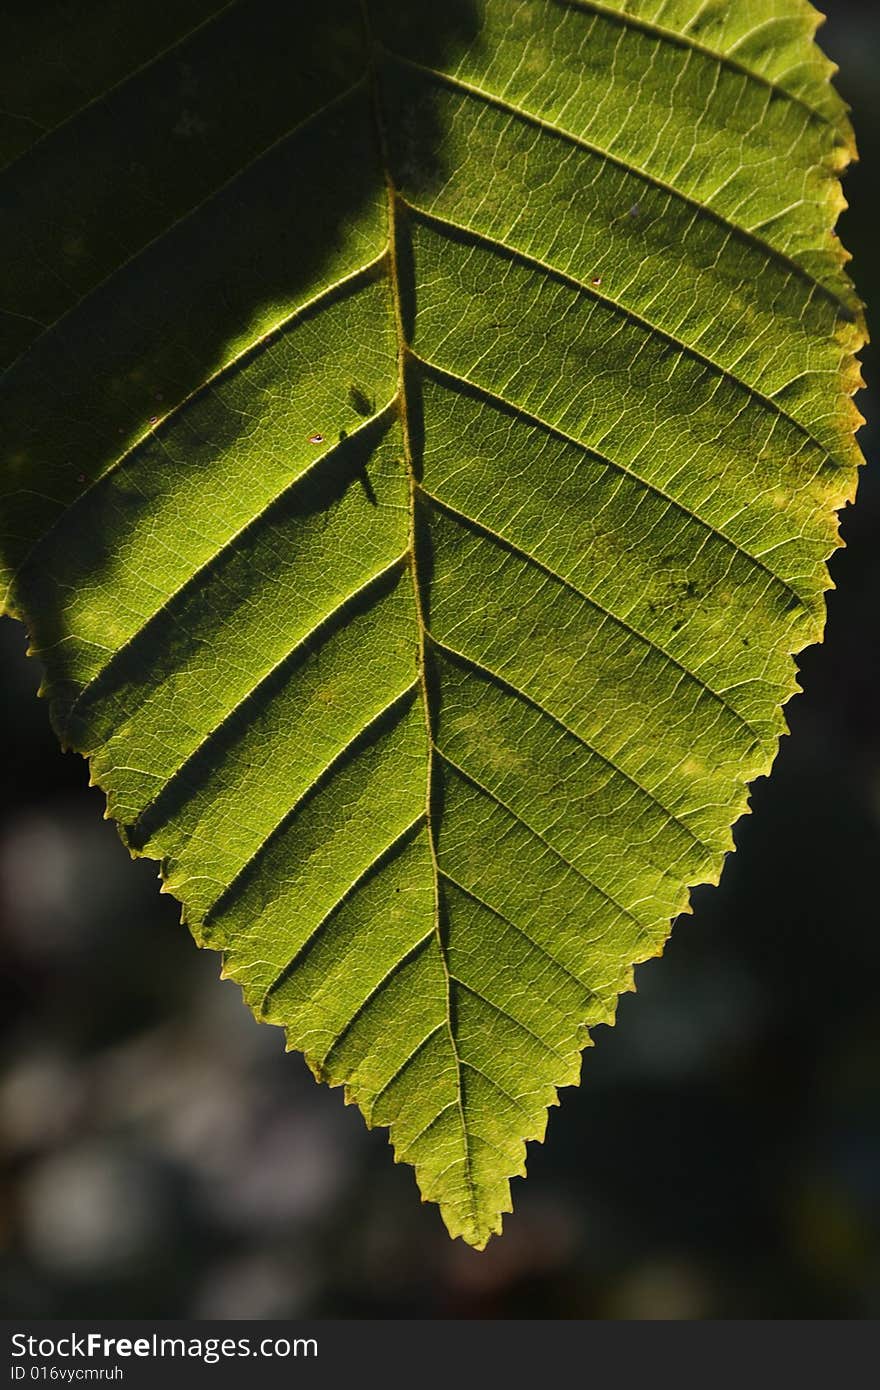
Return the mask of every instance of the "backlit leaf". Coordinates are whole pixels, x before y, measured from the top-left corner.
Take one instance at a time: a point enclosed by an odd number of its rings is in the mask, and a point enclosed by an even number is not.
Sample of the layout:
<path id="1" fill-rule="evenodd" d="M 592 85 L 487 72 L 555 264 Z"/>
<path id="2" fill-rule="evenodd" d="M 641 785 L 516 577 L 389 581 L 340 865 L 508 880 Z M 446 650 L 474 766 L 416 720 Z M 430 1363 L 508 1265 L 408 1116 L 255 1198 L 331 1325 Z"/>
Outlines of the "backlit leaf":
<path id="1" fill-rule="evenodd" d="M 510 1208 L 509 1187 L 561 1086 L 576 1084 L 589 1028 L 609 1021 L 637 963 L 658 953 L 693 884 L 717 881 L 750 780 L 769 771 L 796 681 L 792 654 L 820 637 L 837 510 L 853 495 L 860 316 L 833 230 L 853 140 L 804 0 L 475 0 L 141 5 L 17 6 L 3 43 L 4 276 L 3 557 L 8 610 L 27 621 L 59 737 L 85 755 L 131 850 L 155 857 L 198 942 L 217 950 L 251 1006 L 390 1136 L 453 1233 L 481 1247 Z"/>

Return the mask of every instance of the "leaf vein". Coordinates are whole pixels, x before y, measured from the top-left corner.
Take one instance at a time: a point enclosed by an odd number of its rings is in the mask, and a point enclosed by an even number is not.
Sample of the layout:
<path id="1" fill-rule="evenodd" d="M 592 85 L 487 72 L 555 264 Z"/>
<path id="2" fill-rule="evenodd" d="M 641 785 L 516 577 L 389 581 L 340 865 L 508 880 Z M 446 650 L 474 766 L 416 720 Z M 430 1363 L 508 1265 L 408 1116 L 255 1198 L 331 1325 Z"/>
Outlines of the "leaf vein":
<path id="1" fill-rule="evenodd" d="M 140 258 L 158 246 L 179 227 L 195 216 L 214 200 L 230 190 L 241 177 L 308 126 L 342 103 L 363 85 L 365 79 L 363 75 L 330 99 L 322 106 L 311 112 L 234 170 L 230 176 L 214 188 L 197 203 L 184 211 L 102 277 L 53 320 L 43 325 L 43 329 L 4 369 L 4 373 L 13 371 L 42 340 L 91 298 Z M 243 0 L 233 0 L 232 8 Z"/>
<path id="2" fill-rule="evenodd" d="M 682 48 L 716 63 L 721 67 L 766 88 L 770 94 L 778 96 L 802 108 L 813 119 L 825 124 L 832 124 L 822 112 L 812 106 L 796 93 L 723 51 L 705 45 L 683 30 L 671 30 L 654 21 L 648 20 L 624 9 L 619 10 L 597 0 L 558 0 L 567 9 L 589 13 L 605 18 L 625 28 L 643 33 L 671 46 Z"/>
<path id="3" fill-rule="evenodd" d="M 753 735 L 760 737 L 758 732 L 724 696 L 652 638 L 641 632 L 626 620 L 603 605 L 549 566 L 505 536 L 493 530 L 483 523 L 458 511 L 443 500 L 421 488 L 422 492 L 431 503 L 460 523 L 465 530 L 471 528 L 489 540 L 499 544 L 525 562 L 535 567 L 663 658 L 717 702 Z"/>
<path id="4" fill-rule="evenodd" d="M 264 855 L 271 843 L 284 832 L 309 798 L 329 779 L 334 775 L 350 756 L 353 749 L 399 704 L 406 700 L 414 690 L 413 684 L 396 695 L 361 727 L 320 771 L 298 797 L 294 803 L 264 837 L 232 877 L 220 896 L 205 912 L 205 922 L 209 921 L 215 916 L 221 905 L 225 908 L 235 895 L 244 877 L 250 874 L 260 857 Z"/>
<path id="5" fill-rule="evenodd" d="M 452 887 L 516 932 L 538 953 L 551 964 L 563 972 L 568 979 L 588 995 L 600 1002 L 599 997 L 593 989 L 571 969 L 539 943 L 521 926 L 477 894 L 474 890 L 464 886 L 445 869 L 441 867 L 440 874 Z"/>
<path id="6" fill-rule="evenodd" d="M 166 47 L 151 55 L 106 88 L 99 92 L 49 128 L 41 127 L 43 134 L 2 168 L 4 172 L 8 172 L 46 142 L 75 121 L 89 109 L 98 105 L 114 92 L 122 89 L 143 72 L 169 56 L 197 34 L 210 27 L 218 18 L 238 6 L 241 0 L 229 0 L 169 43 Z"/>
<path id="7" fill-rule="evenodd" d="M 448 230 L 498 251 L 512 260 L 541 273 L 605 306 L 622 320 L 631 322 L 709 369 L 716 375 L 725 379 L 760 405 L 773 416 L 786 421 L 825 457 L 827 450 L 809 428 L 788 411 L 776 400 L 708 354 L 633 309 L 565 271 L 503 239 L 491 236 L 471 226 L 454 221 L 413 203 L 407 204 L 418 217 L 442 230 Z"/>
<path id="8" fill-rule="evenodd" d="M 86 504 L 93 492 L 132 457 L 176 416 L 202 394 L 285 331 L 299 318 L 321 310 L 327 300 L 336 294 L 356 288 L 361 280 L 382 269 L 388 252 L 384 249 L 378 256 L 320 291 L 317 295 L 302 303 L 224 363 L 182 398 L 157 422 L 114 459 L 67 504 L 34 542 L 11 576 L 3 602 L 7 605 L 17 579 L 42 544 L 53 535 L 70 512 Z"/>
<path id="9" fill-rule="evenodd" d="M 292 972 L 306 953 L 312 949 L 318 938 L 339 912 L 356 894 L 363 885 L 380 869 L 386 866 L 396 854 L 406 847 L 414 831 L 423 823 L 424 818 L 421 813 L 389 840 L 357 874 L 323 914 L 294 953 L 278 970 L 264 990 L 259 1008 L 262 1014 L 267 999 Z M 212 907 L 206 917 L 216 910 Z"/>
<path id="10" fill-rule="evenodd" d="M 712 847 L 697 837 L 694 831 L 671 811 L 657 796 L 570 726 L 565 721 L 532 695 L 498 672 L 469 655 L 440 640 L 434 634 L 430 634 L 430 639 L 434 645 L 457 661 L 470 667 L 534 709 L 544 716 L 588 751 L 596 756 L 611 769 L 618 773 L 653 802 L 666 816 L 687 831 L 697 845 L 712 853 Z"/>
<path id="11" fill-rule="evenodd" d="M 472 1172 L 468 1129 L 464 1109 L 460 1059 L 453 1025 L 450 977 L 442 928 L 436 840 L 433 819 L 434 775 L 432 752 L 433 742 L 433 719 L 426 672 L 425 624 L 416 546 L 416 462 L 408 412 L 407 387 L 407 360 L 409 348 L 404 318 L 398 238 L 400 233 L 400 199 L 391 169 L 375 56 L 377 49 L 370 22 L 367 0 L 361 0 L 362 21 L 370 55 L 369 68 L 376 133 L 385 171 L 389 237 L 388 270 L 392 309 L 397 345 L 399 396 L 404 449 L 410 481 L 410 567 L 418 632 L 418 665 L 427 740 L 425 818 L 431 857 L 435 903 L 434 930 L 440 957 L 446 979 L 446 1011 L 448 1035 L 456 1069 L 457 1104 L 464 1158 L 464 1170 L 472 1221 L 476 1229 L 479 1224 L 477 1194 Z"/>
<path id="12" fill-rule="evenodd" d="M 282 489 L 271 498 L 240 527 L 221 543 L 219 547 L 180 584 L 166 595 L 159 606 L 143 620 L 139 628 L 128 637 L 112 654 L 109 661 L 81 688 L 69 710 L 69 718 L 76 717 L 83 703 L 96 688 L 105 681 L 110 670 L 135 646 L 146 630 L 161 620 L 182 597 L 205 580 L 223 558 L 229 554 L 242 539 L 260 526 L 278 503 L 292 494 L 338 454 L 341 447 L 372 427 L 392 410 L 392 403 L 382 408 L 372 419 L 366 421 L 350 434 L 346 441 L 340 441 L 316 458 Z M 392 563 L 402 563 L 402 556 Z M 378 574 L 367 581 L 377 578 Z"/>
<path id="13" fill-rule="evenodd" d="M 382 991 L 400 971 L 418 957 L 423 948 L 434 942 L 434 933 L 432 927 L 398 959 L 385 973 L 356 1008 L 336 1035 L 324 1055 L 322 1066 L 326 1067 L 332 1054 L 343 1042 L 357 1022 L 376 1000 Z"/>
<path id="14" fill-rule="evenodd" d="M 453 982 L 501 1017 L 511 1023 L 564 1065 L 567 1065 L 567 1059 L 554 1047 L 506 1009 L 489 999 L 473 986 L 453 975 Z"/>
<path id="15" fill-rule="evenodd" d="M 431 374 L 448 385 L 452 389 L 465 389 L 481 397 L 500 411 L 519 417 L 528 424 L 582 450 L 613 470 L 624 475 L 671 506 L 720 540 L 780 586 L 804 608 L 809 608 L 802 595 L 786 580 L 716 525 L 699 514 L 682 501 L 622 463 L 601 452 L 598 448 L 585 443 L 553 423 L 471 379 L 418 356 L 410 348 L 410 353 Z"/>
<path id="16" fill-rule="evenodd" d="M 361 585 L 347 595 L 296 641 L 293 647 L 274 663 L 223 716 L 221 720 L 202 736 L 197 744 L 169 776 L 161 787 L 138 815 L 129 832 L 131 839 L 143 846 L 148 840 L 139 840 L 139 828 L 143 827 L 161 799 L 165 799 L 176 780 L 186 777 L 186 771 L 232 720 L 283 668 L 294 663 L 323 630 L 338 619 L 345 609 L 401 566 L 403 562 L 402 556 L 397 558 L 372 575 Z M 285 816 L 283 824 L 293 815 L 311 789 L 366 730 L 412 690 L 412 685 L 394 696 L 344 747 Z"/>
<path id="17" fill-rule="evenodd" d="M 559 860 L 585 884 L 599 895 L 614 908 L 632 921 L 642 930 L 646 925 L 634 913 L 586 875 L 540 832 L 534 827 L 496 793 L 457 763 L 435 744 L 435 750 L 448 766 L 477 790 L 488 798 L 555 855 Z"/>
<path id="18" fill-rule="evenodd" d="M 729 234 L 758 249 L 766 259 L 774 261 L 809 285 L 812 291 L 828 299 L 844 316 L 851 317 L 853 309 L 830 287 L 812 276 L 804 266 L 750 229 L 739 224 L 653 173 L 562 127 L 554 126 L 551 122 L 497 94 L 444 71 L 439 70 L 390 51 L 388 56 L 401 65 L 420 72 L 438 83 L 467 94 L 545 132 L 551 136 L 596 155 L 643 182 L 688 205 L 693 211 L 695 220 L 702 218 L 712 220 Z"/>
<path id="19" fill-rule="evenodd" d="M 446 1025 L 444 1018 L 434 1026 L 420 1041 L 395 1069 L 390 1076 L 375 1093 L 370 1101 L 371 1115 L 375 1112 L 376 1106 L 380 1100 L 404 1073 L 409 1066 L 428 1043 L 438 1032 L 445 1031 Z"/>

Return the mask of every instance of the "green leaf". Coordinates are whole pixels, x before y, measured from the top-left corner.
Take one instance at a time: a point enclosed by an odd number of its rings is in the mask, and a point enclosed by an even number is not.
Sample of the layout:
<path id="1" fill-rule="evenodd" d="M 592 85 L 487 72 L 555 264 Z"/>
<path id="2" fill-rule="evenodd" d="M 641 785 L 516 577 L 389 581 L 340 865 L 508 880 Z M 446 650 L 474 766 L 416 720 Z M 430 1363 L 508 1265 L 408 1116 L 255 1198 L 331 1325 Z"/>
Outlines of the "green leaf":
<path id="1" fill-rule="evenodd" d="M 813 38 L 817 15 L 803 0 L 459 0 L 441 5 L 345 0 L 153 7 L 97 0 L 84 17 L 59 4 L 20 9 L 2 46 L 12 113 L 1 128 L 7 198 L 3 551 L 9 610 L 27 621 L 60 739 L 84 754 L 131 851 L 155 857 L 198 942 L 218 950 L 257 1016 L 282 1027 L 316 1072 L 382 1126 L 453 1234 L 482 1247 L 510 1208 L 508 1177 L 524 1172 L 525 1140 L 541 1139 L 558 1087 L 576 1083 L 589 1028 L 610 1021 L 637 963 L 658 953 L 693 884 L 717 881 L 750 780 L 769 771 L 796 681 L 792 654 L 820 637 L 837 510 L 854 494 L 857 365 L 864 329 L 832 228 L 842 203 L 837 177 L 854 151 L 846 115 Z"/>

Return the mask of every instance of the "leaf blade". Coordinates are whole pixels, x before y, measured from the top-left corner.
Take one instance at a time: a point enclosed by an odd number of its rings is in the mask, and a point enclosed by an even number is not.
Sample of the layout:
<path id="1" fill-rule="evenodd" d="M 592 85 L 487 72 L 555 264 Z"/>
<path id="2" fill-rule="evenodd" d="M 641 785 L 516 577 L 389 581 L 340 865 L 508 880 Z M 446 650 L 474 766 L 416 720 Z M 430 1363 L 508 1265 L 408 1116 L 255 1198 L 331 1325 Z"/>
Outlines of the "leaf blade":
<path id="1" fill-rule="evenodd" d="M 836 511 L 853 493 L 860 315 L 831 229 L 841 202 L 836 176 L 853 149 L 848 123 L 813 39 L 814 13 L 798 0 L 761 0 L 762 23 L 748 31 L 731 5 L 481 0 L 418 14 L 389 0 L 330 0 L 307 17 L 320 63 L 290 107 L 283 44 L 267 110 L 249 122 L 240 100 L 196 179 L 184 154 L 168 198 L 137 223 L 143 190 L 69 279 L 66 223 L 23 252 L 52 262 L 16 276 L 32 298 L 12 335 L 10 463 L 3 546 L 13 597 L 47 666 L 53 718 L 64 740 L 85 754 L 132 851 L 157 857 L 199 943 L 217 948 L 257 1016 L 281 1025 L 315 1071 L 382 1125 L 453 1233 L 482 1248 L 510 1206 L 509 1187 L 561 1086 L 576 1083 L 590 1027 L 609 1021 L 637 963 L 659 953 L 693 883 L 716 882 L 751 779 L 769 770 L 796 680 L 790 654 L 821 635 Z M 79 143 L 122 178 L 110 118 L 175 87 L 175 47 L 18 156 L 13 177 L 51 197 L 52 160 Z M 226 68 L 270 49 L 253 18 L 232 5 L 179 41 L 205 80 L 186 139 L 218 108 Z M 220 62 L 218 33 L 244 25 L 243 52 Z M 290 212 L 277 190 L 294 190 L 295 266 L 290 265 Z M 75 219 L 95 195 L 89 182 L 68 201 Z M 137 131 L 148 166 L 158 137 Z M 45 381 L 61 386 L 45 419 Z"/>

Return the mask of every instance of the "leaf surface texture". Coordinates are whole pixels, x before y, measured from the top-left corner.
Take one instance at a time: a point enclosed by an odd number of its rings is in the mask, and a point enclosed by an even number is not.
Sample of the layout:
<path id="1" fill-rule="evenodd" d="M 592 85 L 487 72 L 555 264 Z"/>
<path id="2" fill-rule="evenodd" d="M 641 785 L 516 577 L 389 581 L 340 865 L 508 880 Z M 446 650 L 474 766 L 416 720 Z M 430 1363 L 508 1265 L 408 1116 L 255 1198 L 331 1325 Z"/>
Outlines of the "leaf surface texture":
<path id="1" fill-rule="evenodd" d="M 609 1021 L 637 963 L 658 953 L 693 884 L 716 881 L 751 779 L 769 770 L 796 682 L 792 654 L 820 637 L 837 509 L 853 496 L 860 315 L 833 232 L 852 135 L 813 35 L 818 17 L 802 0 L 460 0 L 433 7 L 394 0 L 186 4 L 155 11 L 125 3 L 23 8 L 3 48 L 9 97 L 0 131 L 5 196 L 3 561 L 8 610 L 27 621 L 60 738 L 85 755 L 131 850 L 155 857 L 198 942 L 218 950 L 257 1016 L 282 1027 L 322 1080 L 343 1085 L 371 1124 L 382 1124 L 454 1234 L 482 1247 L 510 1208 L 509 1188 L 561 1087 L 576 1083 L 590 1028 Z"/>

